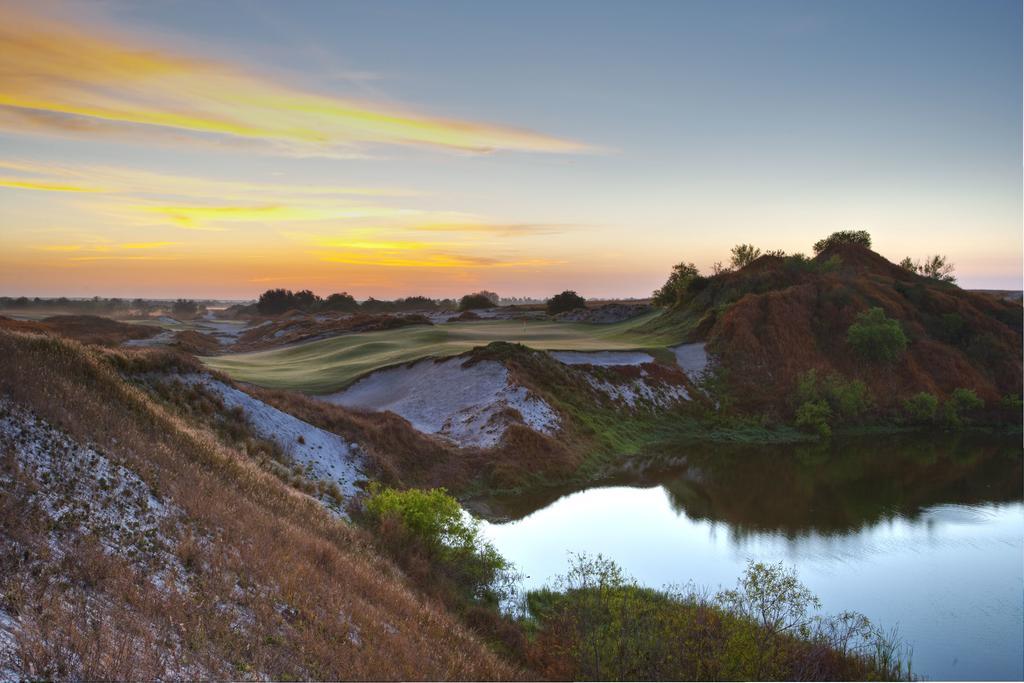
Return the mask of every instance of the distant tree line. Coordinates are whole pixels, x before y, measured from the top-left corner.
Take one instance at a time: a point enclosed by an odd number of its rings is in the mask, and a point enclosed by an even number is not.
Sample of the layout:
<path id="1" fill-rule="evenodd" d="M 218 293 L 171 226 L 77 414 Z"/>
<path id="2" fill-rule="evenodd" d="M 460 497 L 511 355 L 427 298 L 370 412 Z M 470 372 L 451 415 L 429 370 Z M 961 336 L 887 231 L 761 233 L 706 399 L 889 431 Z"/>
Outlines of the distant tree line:
<path id="1" fill-rule="evenodd" d="M 51 298 L 23 297 L 0 297 L 0 310 L 29 310 L 58 313 L 70 313 L 86 315 L 120 316 L 135 315 L 143 316 L 155 311 L 168 310 L 175 316 L 184 317 L 192 317 L 203 313 L 206 307 L 204 303 L 188 299 L 179 299 L 173 302 L 137 298 L 133 299 L 92 297 L 87 299 L 72 299 L 65 297 Z"/>
<path id="2" fill-rule="evenodd" d="M 553 314 L 584 307 L 587 301 L 573 291 L 567 290 L 546 300 L 528 299 L 503 299 L 495 292 L 484 290 L 467 294 L 458 299 L 434 299 L 424 296 L 412 296 L 389 301 L 370 298 L 360 302 L 347 292 L 333 293 L 323 298 L 308 290 L 295 291 L 280 288 L 263 291 L 255 305 L 255 311 L 262 315 L 278 315 L 291 311 L 310 313 L 320 312 L 369 313 L 373 314 L 442 311 L 447 310 L 470 311 L 493 308 L 512 302 L 546 303 L 547 312 Z"/>
<path id="3" fill-rule="evenodd" d="M 263 315 L 276 315 L 294 310 L 310 313 L 318 312 L 369 313 L 373 314 L 424 311 L 454 310 L 461 305 L 453 299 L 434 299 L 424 296 L 412 296 L 389 301 L 372 298 L 360 302 L 347 292 L 333 293 L 323 298 L 308 290 L 295 291 L 284 289 L 270 289 L 261 294 L 256 304 L 256 310 Z M 487 299 L 487 304 L 479 307 L 492 307 L 497 305 L 497 294 L 487 293 L 493 295 L 494 299 Z"/>

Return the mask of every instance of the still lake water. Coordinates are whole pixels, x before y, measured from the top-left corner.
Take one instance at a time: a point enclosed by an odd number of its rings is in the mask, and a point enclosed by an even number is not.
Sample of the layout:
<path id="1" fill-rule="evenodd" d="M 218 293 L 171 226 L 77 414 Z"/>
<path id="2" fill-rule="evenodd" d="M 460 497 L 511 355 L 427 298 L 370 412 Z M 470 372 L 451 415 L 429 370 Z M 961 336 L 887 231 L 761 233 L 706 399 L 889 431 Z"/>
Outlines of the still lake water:
<path id="1" fill-rule="evenodd" d="M 542 587 L 567 569 L 569 552 L 603 553 L 643 584 L 655 587 L 693 583 L 712 588 L 733 587 L 748 560 L 783 563 L 796 568 L 802 581 L 821 598 L 824 612 L 859 611 L 886 628 L 898 626 L 901 636 L 913 647 L 913 671 L 928 679 L 1021 679 L 1024 674 L 1024 489 L 1020 438 L 939 435 L 846 440 L 822 446 L 665 448 L 650 460 L 660 467 L 583 491 L 554 493 L 542 499 L 491 501 L 492 506 L 513 521 L 484 525 L 485 534 L 526 576 L 526 588 Z"/>

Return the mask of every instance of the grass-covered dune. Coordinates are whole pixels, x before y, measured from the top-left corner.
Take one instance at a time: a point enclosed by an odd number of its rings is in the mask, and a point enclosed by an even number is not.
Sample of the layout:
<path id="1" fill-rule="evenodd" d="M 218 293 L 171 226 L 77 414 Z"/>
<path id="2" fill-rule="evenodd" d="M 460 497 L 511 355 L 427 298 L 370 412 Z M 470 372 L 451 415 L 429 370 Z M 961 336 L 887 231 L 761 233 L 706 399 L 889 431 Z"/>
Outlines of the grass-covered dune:
<path id="1" fill-rule="evenodd" d="M 540 321 L 473 321 L 430 326 L 413 326 L 396 329 L 347 335 L 266 351 L 209 357 L 202 360 L 210 367 L 225 372 L 235 379 L 270 388 L 298 390 L 316 394 L 328 393 L 339 390 L 360 376 L 377 369 L 430 356 L 441 357 L 451 356 L 497 341 L 520 343 L 538 350 L 592 351 L 605 350 L 646 350 L 656 357 L 669 358 L 668 346 L 682 341 L 674 330 L 648 332 L 645 327 L 658 313 L 653 313 L 620 323 L 605 325 Z"/>
<path id="2" fill-rule="evenodd" d="M 224 409 L 192 392 L 184 403 L 150 391 L 150 381 L 201 371 L 188 356 L 152 349 L 109 350 L 52 335 L 0 330 L 0 586 L 0 678 L 74 680 L 512 680 L 523 676 L 441 605 L 417 591 L 395 565 L 376 551 L 370 534 L 342 520 L 262 466 L 256 456 L 261 443 Z"/>

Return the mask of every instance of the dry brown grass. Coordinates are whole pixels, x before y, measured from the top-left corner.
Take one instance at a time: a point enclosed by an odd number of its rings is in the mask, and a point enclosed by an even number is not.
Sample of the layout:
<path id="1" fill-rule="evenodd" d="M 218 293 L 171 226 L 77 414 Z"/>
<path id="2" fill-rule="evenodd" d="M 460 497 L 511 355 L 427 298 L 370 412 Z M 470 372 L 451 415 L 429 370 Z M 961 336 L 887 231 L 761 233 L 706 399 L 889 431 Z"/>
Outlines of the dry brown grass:
<path id="1" fill-rule="evenodd" d="M 438 606 L 417 596 L 394 566 L 376 554 L 363 532 L 330 516 L 319 504 L 291 489 L 242 454 L 224 445 L 209 429 L 198 428 L 154 402 L 143 391 L 123 380 L 115 368 L 178 361 L 173 355 L 122 351 L 113 360 L 75 342 L 63 339 L 0 331 L 0 390 L 81 442 L 94 442 L 133 469 L 158 495 L 180 507 L 189 522 L 177 544 L 179 559 L 186 570 L 183 592 L 153 590 L 130 564 L 83 570 L 97 577 L 88 588 L 74 582 L 49 601 L 38 596 L 44 582 L 33 580 L 16 610 L 25 627 L 20 648 L 26 669 L 66 661 L 91 662 L 89 670 L 76 669 L 71 678 L 152 678 L 168 653 L 184 658 L 168 663 L 178 676 L 188 676 L 189 666 L 215 677 L 239 678 L 258 672 L 275 679 L 485 679 L 517 677 L 518 671 L 502 661 Z M 4 538 L 33 539 L 32 519 L 4 514 Z M 70 574 L 69 567 L 43 562 L 57 580 Z M 4 491 L 4 506 L 9 510 L 25 497 Z M 5 565 L 5 576 L 22 576 Z"/>
<path id="2" fill-rule="evenodd" d="M 147 325 L 134 325 L 120 322 L 104 317 L 88 315 L 59 315 L 49 317 L 37 322 L 22 321 L 0 318 L 0 327 L 5 329 L 54 334 L 75 339 L 83 343 L 110 346 L 116 346 L 133 339 L 147 339 L 157 335 L 162 331 L 159 327 Z"/>

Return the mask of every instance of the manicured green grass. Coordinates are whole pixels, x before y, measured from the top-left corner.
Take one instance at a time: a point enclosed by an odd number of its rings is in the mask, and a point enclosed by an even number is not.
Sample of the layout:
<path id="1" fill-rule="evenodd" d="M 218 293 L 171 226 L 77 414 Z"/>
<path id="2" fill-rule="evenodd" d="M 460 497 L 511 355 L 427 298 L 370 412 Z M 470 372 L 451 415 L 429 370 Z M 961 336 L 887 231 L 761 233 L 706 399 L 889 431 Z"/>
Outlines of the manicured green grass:
<path id="1" fill-rule="evenodd" d="M 664 359 L 667 352 L 666 347 L 682 341 L 673 334 L 641 331 L 641 327 L 659 314 L 652 313 L 621 323 L 606 325 L 581 324 L 540 321 L 476 321 L 424 326 L 419 325 L 384 331 L 352 334 L 272 350 L 203 358 L 208 366 L 226 373 L 235 379 L 271 388 L 290 389 L 319 394 L 337 391 L 360 376 L 379 368 L 408 362 L 425 357 L 447 357 L 496 341 L 518 342 L 536 349 L 588 351 L 609 350 L 644 350 Z"/>

